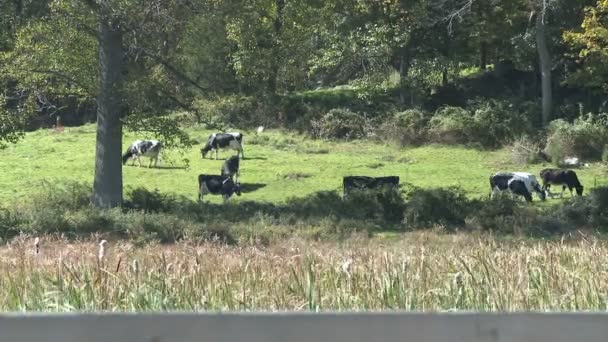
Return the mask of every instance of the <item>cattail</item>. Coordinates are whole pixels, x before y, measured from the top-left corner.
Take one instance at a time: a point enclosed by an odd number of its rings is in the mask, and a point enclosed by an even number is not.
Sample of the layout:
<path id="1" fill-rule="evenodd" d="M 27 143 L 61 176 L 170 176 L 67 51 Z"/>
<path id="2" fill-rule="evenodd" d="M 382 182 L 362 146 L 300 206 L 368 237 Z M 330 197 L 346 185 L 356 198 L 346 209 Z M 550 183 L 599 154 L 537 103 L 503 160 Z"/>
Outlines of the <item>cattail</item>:
<path id="1" fill-rule="evenodd" d="M 103 239 L 99 244 L 98 259 L 99 264 L 101 265 L 105 256 L 105 245 L 107 244 L 107 240 Z"/>
<path id="2" fill-rule="evenodd" d="M 34 241 L 34 244 L 35 254 L 38 255 L 40 251 L 40 242 L 39 237 L 36 237 Z"/>

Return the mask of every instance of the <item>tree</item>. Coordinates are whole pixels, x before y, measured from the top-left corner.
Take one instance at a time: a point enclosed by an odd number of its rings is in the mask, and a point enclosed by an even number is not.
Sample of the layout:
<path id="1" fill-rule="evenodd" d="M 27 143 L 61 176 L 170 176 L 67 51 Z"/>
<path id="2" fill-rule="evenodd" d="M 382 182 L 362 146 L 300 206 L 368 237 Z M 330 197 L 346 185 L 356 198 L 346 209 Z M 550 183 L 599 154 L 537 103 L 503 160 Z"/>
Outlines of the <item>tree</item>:
<path id="1" fill-rule="evenodd" d="M 598 0 L 596 5 L 587 7 L 585 11 L 585 16 L 579 30 L 568 31 L 564 33 L 564 40 L 571 48 L 575 52 L 575 56 L 579 62 L 580 68 L 574 72 L 568 77 L 567 82 L 573 85 L 602 90 L 604 94 L 608 92 L 608 0 Z"/>
<path id="2" fill-rule="evenodd" d="M 531 19 L 535 17 L 535 29 L 536 45 L 539 58 L 539 67 L 541 75 L 542 105 L 542 123 L 543 127 L 547 126 L 551 118 L 553 109 L 552 72 L 552 61 L 547 42 L 546 31 L 546 18 L 550 0 L 533 0 L 531 3 L 531 11 L 532 9 Z"/>
<path id="3" fill-rule="evenodd" d="M 150 124 L 150 120 L 162 119 L 163 110 L 170 107 L 166 104 L 175 98 L 180 82 L 199 85 L 179 70 L 171 60 L 184 28 L 183 21 L 187 21 L 192 13 L 196 12 L 191 2 L 178 0 L 170 1 L 157 0 L 144 2 L 115 0 L 56 0 L 51 3 L 51 10 L 47 16 L 21 28 L 18 32 L 14 49 L 3 56 L 1 66 L 13 79 L 18 80 L 23 94 L 29 94 L 30 104 L 35 105 L 41 101 L 31 96 L 40 93 L 75 93 L 87 97 L 95 97 L 97 104 L 97 131 L 95 173 L 93 185 L 93 205 L 106 208 L 122 204 L 122 172 L 121 155 L 123 122 L 130 123 L 129 116 L 136 115 L 138 124 L 159 129 L 159 133 L 187 140 L 187 136 L 175 131 L 176 123 L 166 120 L 161 120 L 165 125 Z"/>

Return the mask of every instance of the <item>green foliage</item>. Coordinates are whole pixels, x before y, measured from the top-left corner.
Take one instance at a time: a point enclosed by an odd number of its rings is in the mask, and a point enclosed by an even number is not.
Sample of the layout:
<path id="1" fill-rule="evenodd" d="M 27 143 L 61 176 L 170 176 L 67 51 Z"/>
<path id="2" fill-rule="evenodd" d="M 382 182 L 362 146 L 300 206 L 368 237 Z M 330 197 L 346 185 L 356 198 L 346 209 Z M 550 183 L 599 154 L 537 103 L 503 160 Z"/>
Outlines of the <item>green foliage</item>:
<path id="1" fill-rule="evenodd" d="M 320 119 L 312 122 L 312 135 L 319 138 L 330 139 L 355 139 L 365 137 L 366 133 L 366 121 L 363 116 L 348 109 L 332 109 Z"/>
<path id="2" fill-rule="evenodd" d="M 472 115 L 465 109 L 458 107 L 453 107 L 447 106 L 438 110 L 429 122 L 429 132 L 433 140 L 441 143 L 452 144 L 465 144 L 474 141 L 475 121 Z"/>
<path id="3" fill-rule="evenodd" d="M 268 114 L 264 109 L 264 102 L 254 97 L 249 96 L 231 95 L 211 100 L 200 98 L 196 100 L 194 104 L 198 111 L 202 114 L 204 122 L 208 122 L 218 126 L 233 125 L 252 126 L 262 124 L 269 121 Z"/>
<path id="4" fill-rule="evenodd" d="M 470 144 L 485 147 L 495 148 L 501 145 L 528 133 L 533 129 L 528 117 L 514 110 L 505 102 L 497 101 L 479 101 L 467 109 L 447 106 L 439 109 L 431 119 L 429 123 L 429 132 L 433 141 L 451 144 Z"/>
<path id="5" fill-rule="evenodd" d="M 439 225 L 452 227 L 457 226 L 463 226 L 470 209 L 470 203 L 462 189 L 455 187 L 449 188 L 427 189 L 415 189 L 409 192 L 406 207 L 404 213 L 404 222 L 406 226 L 414 228 L 429 227 L 435 225 Z"/>
<path id="6" fill-rule="evenodd" d="M 27 121 L 28 115 L 22 111 L 12 111 L 7 108 L 7 104 L 6 97 L 0 93 L 0 149 L 5 148 L 8 143 L 15 143 L 24 136 L 23 132 Z"/>
<path id="7" fill-rule="evenodd" d="M 608 1 L 604 0 L 598 0 L 595 6 L 586 7 L 584 20 L 580 26 L 582 30 L 574 30 L 565 32 L 563 36 L 564 41 L 575 51 L 575 55 L 583 66 L 568 77 L 568 83 L 585 87 L 593 87 L 606 89 L 608 76 Z"/>
<path id="8" fill-rule="evenodd" d="M 419 109 L 412 109 L 396 113 L 390 118 L 385 121 L 380 128 L 380 131 L 383 138 L 397 142 L 402 146 L 414 145 L 419 145 L 427 141 L 427 125 L 429 121 L 429 114 Z"/>
<path id="9" fill-rule="evenodd" d="M 552 121 L 549 126 L 546 151 L 551 156 L 553 163 L 560 163 L 565 157 L 574 156 L 587 160 L 601 160 L 604 147 L 608 142 L 608 128 L 602 124 L 599 116 L 588 115 L 587 117 L 579 117 L 572 124 L 560 119 Z"/>

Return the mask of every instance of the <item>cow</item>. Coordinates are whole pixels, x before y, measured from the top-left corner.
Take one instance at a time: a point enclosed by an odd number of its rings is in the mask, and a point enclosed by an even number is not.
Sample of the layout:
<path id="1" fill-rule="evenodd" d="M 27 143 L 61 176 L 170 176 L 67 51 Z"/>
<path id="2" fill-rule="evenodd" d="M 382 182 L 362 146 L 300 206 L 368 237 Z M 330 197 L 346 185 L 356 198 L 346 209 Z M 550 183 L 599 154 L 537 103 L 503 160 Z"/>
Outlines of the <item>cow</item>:
<path id="1" fill-rule="evenodd" d="M 238 156 L 232 156 L 226 160 L 223 165 L 220 171 L 220 175 L 227 177 L 233 178 L 234 182 L 238 181 L 240 164 L 240 160 Z"/>
<path id="2" fill-rule="evenodd" d="M 376 177 L 360 176 L 344 176 L 343 179 L 343 196 L 346 198 L 352 189 L 353 190 L 378 189 L 383 187 L 387 187 L 393 189 L 397 189 L 399 184 L 399 177 L 397 176 Z"/>
<path id="3" fill-rule="evenodd" d="M 559 198 L 563 197 L 563 194 L 566 188 L 567 187 L 573 197 L 573 189 L 577 190 L 576 191 L 577 195 L 582 196 L 584 188 L 581 183 L 580 183 L 576 173 L 572 170 L 551 168 L 547 168 L 540 171 L 540 177 L 542 180 L 543 188 L 550 197 L 553 197 L 549 189 L 551 185 L 562 185 L 562 191 Z"/>
<path id="4" fill-rule="evenodd" d="M 163 147 L 162 142 L 155 140 L 136 140 L 129 146 L 126 152 L 122 155 L 122 159 L 123 165 L 126 164 L 129 158 L 133 159 L 132 165 L 134 165 L 136 159 L 138 162 L 140 167 L 142 166 L 140 158 L 143 157 L 150 157 L 149 169 L 151 166 L 153 160 L 155 168 L 158 162 L 159 154 Z"/>
<path id="5" fill-rule="evenodd" d="M 237 151 L 237 155 L 240 153 L 243 159 L 244 158 L 244 154 L 242 145 L 243 133 L 233 132 L 230 133 L 214 133 L 209 136 L 207 142 L 201 150 L 202 158 L 205 158 L 206 154 L 210 151 L 215 151 L 215 158 L 217 161 L 218 155 L 218 149 L 232 149 Z"/>
<path id="6" fill-rule="evenodd" d="M 522 172 L 498 172 L 489 177 L 491 192 L 490 196 L 492 199 L 497 192 L 508 190 L 515 196 L 523 196 L 527 202 L 532 202 L 532 193 L 536 192 L 541 200 L 545 201 L 545 195 L 534 175 L 530 173 Z"/>
<path id="7" fill-rule="evenodd" d="M 234 194 L 241 196 L 241 188 L 239 183 L 235 183 L 230 177 L 228 177 L 217 175 L 212 175 L 200 174 L 198 177 L 199 192 L 198 193 L 198 201 L 202 203 L 203 196 L 207 194 L 222 195 L 224 203 Z"/>

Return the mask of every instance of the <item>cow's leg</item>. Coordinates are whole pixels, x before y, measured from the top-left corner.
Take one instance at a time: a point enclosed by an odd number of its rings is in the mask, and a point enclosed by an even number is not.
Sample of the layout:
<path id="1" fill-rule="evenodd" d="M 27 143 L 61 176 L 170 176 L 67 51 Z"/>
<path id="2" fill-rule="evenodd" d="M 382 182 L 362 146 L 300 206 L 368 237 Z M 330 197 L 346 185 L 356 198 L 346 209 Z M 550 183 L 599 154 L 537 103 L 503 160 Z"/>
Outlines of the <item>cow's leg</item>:
<path id="1" fill-rule="evenodd" d="M 225 194 L 222 195 L 223 199 L 223 201 L 225 204 L 228 200 L 230 196 L 231 195 Z"/>
<path id="2" fill-rule="evenodd" d="M 544 184 L 544 186 L 543 187 L 546 193 L 546 195 L 552 198 L 553 198 L 554 194 L 550 192 L 550 184 Z"/>
<path id="3" fill-rule="evenodd" d="M 562 185 L 562 191 L 560 197 L 561 198 L 563 198 L 566 187 L 566 185 Z"/>
<path id="4" fill-rule="evenodd" d="M 215 160 L 218 160 L 218 156 L 219 148 L 215 150 Z"/>

